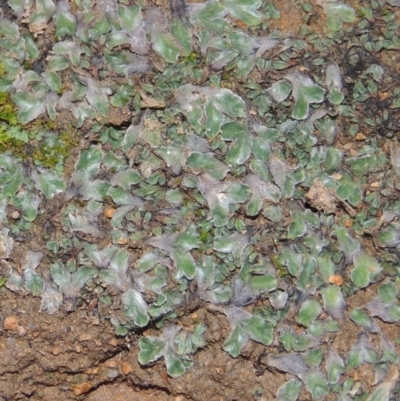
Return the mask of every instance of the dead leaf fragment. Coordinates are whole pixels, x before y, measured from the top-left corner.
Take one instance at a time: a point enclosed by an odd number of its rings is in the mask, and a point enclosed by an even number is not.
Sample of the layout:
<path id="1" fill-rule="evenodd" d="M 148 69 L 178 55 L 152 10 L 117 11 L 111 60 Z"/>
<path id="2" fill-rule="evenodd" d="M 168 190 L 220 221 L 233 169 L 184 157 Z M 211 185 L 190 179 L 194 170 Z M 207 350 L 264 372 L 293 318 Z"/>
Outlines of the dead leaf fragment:
<path id="1" fill-rule="evenodd" d="M 165 108 L 166 104 L 165 101 L 161 101 L 154 98 L 149 97 L 143 90 L 138 90 L 142 100 L 140 103 L 140 107 L 143 108 L 149 108 L 160 109 Z"/>

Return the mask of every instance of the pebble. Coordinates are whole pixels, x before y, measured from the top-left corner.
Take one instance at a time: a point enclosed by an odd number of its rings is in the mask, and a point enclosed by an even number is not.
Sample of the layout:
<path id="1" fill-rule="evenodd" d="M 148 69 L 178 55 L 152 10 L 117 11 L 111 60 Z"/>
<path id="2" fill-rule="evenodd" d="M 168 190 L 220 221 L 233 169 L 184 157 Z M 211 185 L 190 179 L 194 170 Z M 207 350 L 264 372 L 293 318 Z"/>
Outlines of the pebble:
<path id="1" fill-rule="evenodd" d="M 125 362 L 122 363 L 122 372 L 124 375 L 128 375 L 129 374 L 133 371 L 133 367 L 130 363 L 125 361 Z"/>
<path id="2" fill-rule="evenodd" d="M 109 368 L 116 368 L 118 366 L 118 362 L 114 360 L 109 360 L 105 362 L 105 366 L 107 366 Z"/>
<path id="3" fill-rule="evenodd" d="M 19 326 L 19 321 L 17 317 L 12 315 L 9 316 L 5 318 L 3 326 L 5 330 L 17 331 Z"/>
<path id="4" fill-rule="evenodd" d="M 20 215 L 21 214 L 17 211 L 13 211 L 11 215 L 12 219 L 16 220 L 19 219 Z"/>
<path id="5" fill-rule="evenodd" d="M 342 179 L 342 175 L 339 173 L 335 173 L 331 175 L 333 179 L 334 179 L 338 181 Z"/>
<path id="6" fill-rule="evenodd" d="M 123 237 L 119 237 L 121 238 L 118 238 L 117 243 L 120 245 L 126 245 L 128 242 L 127 238 Z"/>
<path id="7" fill-rule="evenodd" d="M 87 341 L 91 340 L 92 338 L 92 336 L 88 333 L 84 333 L 79 336 L 79 340 L 80 342 Z"/>
<path id="8" fill-rule="evenodd" d="M 83 382 L 85 383 L 78 384 L 73 387 L 73 392 L 75 396 L 78 396 L 82 394 L 86 393 L 92 388 L 93 384 L 90 382 Z"/>
<path id="9" fill-rule="evenodd" d="M 118 369 L 109 369 L 107 375 L 108 378 L 114 379 L 118 377 L 119 375 L 120 377 L 120 373 Z"/>
<path id="10" fill-rule="evenodd" d="M 338 286 L 341 286 L 343 283 L 343 278 L 339 275 L 331 275 L 329 278 L 329 283 L 334 284 Z"/>
<path id="11" fill-rule="evenodd" d="M 24 336 L 27 332 L 27 330 L 22 326 L 18 326 L 17 330 L 19 335 L 22 336 Z"/>
<path id="12" fill-rule="evenodd" d="M 109 207 L 105 209 L 104 213 L 105 217 L 111 219 L 113 216 L 115 212 L 115 208 Z"/>

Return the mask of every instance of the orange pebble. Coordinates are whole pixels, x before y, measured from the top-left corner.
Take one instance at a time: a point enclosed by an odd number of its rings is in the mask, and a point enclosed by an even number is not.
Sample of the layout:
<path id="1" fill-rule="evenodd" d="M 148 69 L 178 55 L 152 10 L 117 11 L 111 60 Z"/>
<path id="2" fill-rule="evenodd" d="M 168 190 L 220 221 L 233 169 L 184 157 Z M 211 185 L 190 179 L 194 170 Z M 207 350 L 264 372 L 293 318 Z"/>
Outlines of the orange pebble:
<path id="1" fill-rule="evenodd" d="M 111 207 L 109 207 L 105 209 L 104 213 L 105 217 L 111 219 L 113 216 L 115 212 L 115 209 Z"/>
<path id="2" fill-rule="evenodd" d="M 343 283 L 343 278 L 339 275 L 333 275 L 329 277 L 329 283 L 334 284 L 338 286 L 342 285 Z"/>

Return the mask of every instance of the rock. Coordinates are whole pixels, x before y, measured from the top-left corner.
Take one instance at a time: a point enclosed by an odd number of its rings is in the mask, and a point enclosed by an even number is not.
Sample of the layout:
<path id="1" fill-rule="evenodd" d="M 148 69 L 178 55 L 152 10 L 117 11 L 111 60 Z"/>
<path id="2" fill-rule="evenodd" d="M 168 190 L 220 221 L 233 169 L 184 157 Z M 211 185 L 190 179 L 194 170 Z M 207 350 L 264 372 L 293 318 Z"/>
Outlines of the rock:
<path id="1" fill-rule="evenodd" d="M 332 190 L 326 188 L 322 182 L 316 179 L 315 179 L 312 186 L 311 186 L 309 191 L 306 195 L 312 207 L 325 213 L 328 214 L 334 213 L 336 210 L 335 196 Z"/>
<path id="2" fill-rule="evenodd" d="M 124 375 L 128 375 L 129 374 L 133 371 L 133 367 L 130 363 L 125 361 L 125 362 L 122 363 L 122 372 Z"/>
<path id="3" fill-rule="evenodd" d="M 79 337 L 79 341 L 81 342 L 88 341 L 92 339 L 92 336 L 88 333 L 82 333 Z"/>
<path id="4" fill-rule="evenodd" d="M 73 391 L 74 395 L 78 396 L 88 392 L 93 387 L 93 383 L 89 382 L 83 382 L 85 383 L 78 384 L 73 387 Z"/>
<path id="5" fill-rule="evenodd" d="M 338 286 L 341 286 L 343 284 L 343 280 L 342 276 L 338 275 L 331 275 L 329 278 L 329 283 L 334 284 Z"/>
<path id="6" fill-rule="evenodd" d="M 5 318 L 3 326 L 5 330 L 17 331 L 19 326 L 19 321 L 17 317 L 12 315 Z"/>
<path id="7" fill-rule="evenodd" d="M 111 219 L 112 218 L 114 214 L 116 209 L 111 207 L 107 207 L 109 208 L 106 208 L 104 212 L 104 216 L 109 219 Z"/>

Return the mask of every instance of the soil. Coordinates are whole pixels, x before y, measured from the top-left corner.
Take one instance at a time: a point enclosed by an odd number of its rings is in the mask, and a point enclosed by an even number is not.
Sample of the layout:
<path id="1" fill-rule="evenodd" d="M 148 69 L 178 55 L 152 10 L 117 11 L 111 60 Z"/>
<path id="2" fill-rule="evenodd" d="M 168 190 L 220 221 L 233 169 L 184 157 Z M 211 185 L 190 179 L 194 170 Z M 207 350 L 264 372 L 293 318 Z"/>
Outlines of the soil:
<path id="1" fill-rule="evenodd" d="M 114 327 L 107 321 L 100 320 L 97 308 L 87 303 L 71 313 L 59 311 L 52 315 L 38 313 L 40 300 L 31 296 L 20 297 L 3 288 L 0 304 L 2 318 L 0 340 L 0 376 L 1 400 L 61 400 L 69 401 L 86 399 L 91 401 L 128 400 L 149 400 L 172 401 L 185 400 L 204 401 L 275 399 L 277 389 L 289 379 L 290 375 L 266 369 L 260 361 L 265 354 L 280 352 L 276 344 L 266 348 L 254 342 L 248 342 L 238 358 L 234 359 L 222 350 L 222 344 L 229 334 L 229 326 L 224 316 L 217 312 L 203 308 L 196 311 L 196 317 L 204 321 L 207 327 L 207 346 L 193 356 L 195 364 L 185 375 L 176 379 L 168 377 L 164 363 L 160 361 L 143 368 L 137 361 L 138 348 L 136 343 L 139 336 L 133 333 L 128 339 L 116 337 Z M 341 323 L 341 334 L 330 333 L 323 338 L 324 343 L 328 344 L 342 355 L 346 355 L 356 339 L 360 329 L 346 316 Z M 348 374 L 353 380 L 374 385 L 374 368 L 370 365 L 364 364 Z M 363 305 L 377 295 L 373 286 L 367 290 L 347 299 L 348 310 Z M 377 321 L 381 331 L 392 344 L 396 344 L 398 326 Z M 311 400 L 309 393 L 303 390 L 299 399 L 303 401 Z M 370 334 L 372 344 L 379 341 L 378 335 Z M 157 334 L 150 329 L 146 334 Z M 395 349 L 400 354 L 400 345 Z M 262 393 L 262 399 L 256 395 Z"/>
<path id="2" fill-rule="evenodd" d="M 0 291 L 0 400 L 9 401 L 25 400 L 36 401 L 65 400 L 115 401 L 136 400 L 182 401 L 187 400 L 200 401 L 275 400 L 277 389 L 291 377 L 287 374 L 268 370 L 262 362 L 262 355 L 281 352 L 279 344 L 273 344 L 268 348 L 250 340 L 236 360 L 221 348 L 230 331 L 229 325 L 224 315 L 203 305 L 195 310 L 184 312 L 180 320 L 184 325 L 186 316 L 191 323 L 193 314 L 207 325 L 207 345 L 193 356 L 194 366 L 182 377 L 175 379 L 169 378 L 163 360 L 144 367 L 138 363 L 138 340 L 144 332 L 131 332 L 128 337 L 115 336 L 115 329 L 108 320 L 102 318 L 101 305 L 91 299 L 84 300 L 73 313 L 60 310 L 53 315 L 39 312 L 41 300 L 30 295 L 15 294 L 3 286 Z M 281 11 L 281 18 L 271 23 L 270 28 L 282 31 L 288 37 L 299 37 L 302 22 L 300 2 L 294 0 L 276 1 L 276 7 Z M 341 323 L 341 332 L 326 334 L 323 340 L 342 355 L 346 355 L 360 330 L 350 319 L 347 311 Z M 41 238 L 46 216 L 42 216 L 31 235 L 37 239 L 17 238 L 13 258 L 13 265 L 17 267 L 27 250 L 24 243 L 34 244 L 38 251 L 44 244 Z M 376 297 L 376 288 L 371 286 L 346 300 L 348 310 L 364 305 Z M 374 385 L 374 371 L 371 365 L 364 364 L 349 375 L 353 380 Z M 376 320 L 383 334 L 396 346 L 396 352 L 400 355 L 400 346 L 396 341 L 398 334 L 398 325 L 389 324 Z M 399 69 L 398 54 L 381 52 L 381 61 L 395 71 Z M 318 33 L 324 30 L 323 9 L 309 24 Z M 118 125 L 127 121 L 126 110 L 113 110 L 112 123 Z M 78 151 L 72 152 L 66 164 L 66 175 L 72 174 Z M 48 205 L 54 217 L 60 208 L 61 197 Z M 298 400 L 306 401 L 311 399 L 309 394 L 304 388 Z M 151 328 L 145 334 L 156 335 L 157 331 Z M 377 335 L 371 334 L 372 343 L 379 340 Z M 159 1 L 162 6 L 168 8 L 164 1 Z M 301 333 L 302 328 L 296 327 Z"/>

